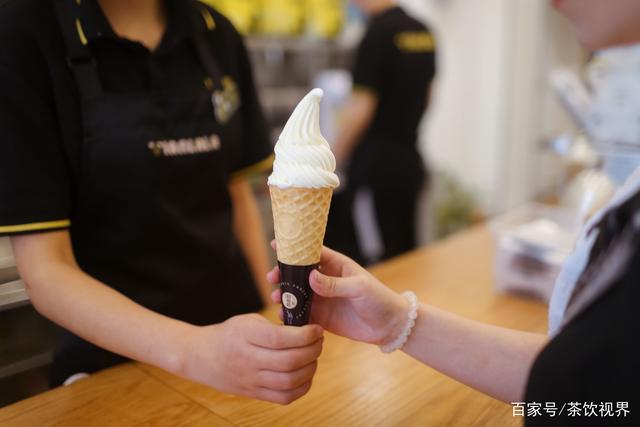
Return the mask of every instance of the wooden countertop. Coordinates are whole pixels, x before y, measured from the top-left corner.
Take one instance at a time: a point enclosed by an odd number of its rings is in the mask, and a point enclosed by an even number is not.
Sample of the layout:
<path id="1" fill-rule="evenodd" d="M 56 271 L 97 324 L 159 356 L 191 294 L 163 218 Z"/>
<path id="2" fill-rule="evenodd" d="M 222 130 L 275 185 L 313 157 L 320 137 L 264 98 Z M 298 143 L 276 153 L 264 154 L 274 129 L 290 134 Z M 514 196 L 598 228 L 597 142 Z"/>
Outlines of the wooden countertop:
<path id="1" fill-rule="evenodd" d="M 138 363 L 130 363 L 101 372 L 68 387 L 62 387 L 0 409 L 0 425 L 5 426 L 159 426 L 375 426 L 428 426 L 432 425 L 497 426 L 521 425 L 522 419 L 512 417 L 510 405 L 499 402 L 444 376 L 401 353 L 385 355 L 373 346 L 353 342 L 327 333 L 312 391 L 287 407 L 223 394 L 212 389 L 178 378 L 156 368 Z M 442 242 L 376 266 L 371 271 L 395 290 L 414 290 L 421 300 L 472 318 L 502 326 L 541 332 L 546 330 L 546 307 L 541 303 L 517 297 L 493 293 L 492 287 L 492 265 L 493 249 L 489 232 L 482 226 L 459 234 Z M 265 314 L 275 320 L 275 308 Z"/>

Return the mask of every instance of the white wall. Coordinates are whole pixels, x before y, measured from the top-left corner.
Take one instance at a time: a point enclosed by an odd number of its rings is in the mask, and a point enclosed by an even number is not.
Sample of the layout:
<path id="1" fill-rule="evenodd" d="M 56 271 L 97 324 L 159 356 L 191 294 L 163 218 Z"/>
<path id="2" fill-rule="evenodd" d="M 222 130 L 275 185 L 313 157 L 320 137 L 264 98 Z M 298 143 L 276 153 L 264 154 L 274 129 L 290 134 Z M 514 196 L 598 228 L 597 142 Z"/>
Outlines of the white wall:
<path id="1" fill-rule="evenodd" d="M 402 4 L 412 13 L 427 20 L 435 31 L 439 42 L 439 74 L 432 107 L 422 133 L 422 141 L 431 165 L 451 171 L 474 191 L 481 207 L 489 213 L 498 212 L 531 199 L 555 180 L 557 166 L 550 156 L 542 154 L 539 148 L 542 139 L 568 126 L 548 88 L 546 74 L 558 61 L 577 64 L 584 58 L 566 22 L 551 10 L 546 0 L 401 0 Z"/>

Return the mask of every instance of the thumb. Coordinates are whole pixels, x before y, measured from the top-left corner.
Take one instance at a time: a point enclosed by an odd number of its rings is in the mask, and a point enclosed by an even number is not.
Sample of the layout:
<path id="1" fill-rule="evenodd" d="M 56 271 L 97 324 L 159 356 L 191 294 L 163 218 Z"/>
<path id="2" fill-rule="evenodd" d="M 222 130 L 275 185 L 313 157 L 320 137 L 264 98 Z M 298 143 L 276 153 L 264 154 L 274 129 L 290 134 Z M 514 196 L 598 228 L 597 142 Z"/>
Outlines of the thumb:
<path id="1" fill-rule="evenodd" d="M 361 296 L 361 289 L 359 279 L 356 277 L 339 277 L 327 276 L 314 269 L 310 275 L 310 284 L 313 290 L 320 296 L 328 298 L 349 298 Z"/>

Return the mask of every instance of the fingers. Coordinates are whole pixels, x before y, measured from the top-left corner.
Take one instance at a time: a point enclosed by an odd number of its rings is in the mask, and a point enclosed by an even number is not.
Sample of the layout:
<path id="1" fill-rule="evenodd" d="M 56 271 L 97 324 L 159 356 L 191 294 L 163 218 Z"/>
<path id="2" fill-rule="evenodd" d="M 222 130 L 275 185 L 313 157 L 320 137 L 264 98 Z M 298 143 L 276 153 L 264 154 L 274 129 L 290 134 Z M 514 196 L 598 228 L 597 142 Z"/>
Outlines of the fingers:
<path id="1" fill-rule="evenodd" d="M 279 267 L 277 266 L 267 273 L 266 277 L 268 282 L 272 284 L 279 284 L 280 280 L 280 274 Z"/>
<path id="2" fill-rule="evenodd" d="M 281 295 L 282 293 L 280 289 L 278 288 L 273 291 L 271 295 L 271 298 L 274 303 L 280 303 L 281 301 Z"/>
<path id="3" fill-rule="evenodd" d="M 355 270 L 359 267 L 357 263 L 346 256 L 338 252 L 323 246 L 320 259 L 320 269 L 326 274 L 340 276 L 342 271 L 350 267 Z"/>
<path id="4" fill-rule="evenodd" d="M 362 292 L 361 278 L 357 276 L 351 277 L 339 277 L 327 276 L 315 270 L 310 274 L 310 284 L 313 290 L 319 295 L 329 298 L 351 298 L 360 296 Z"/>
<path id="5" fill-rule="evenodd" d="M 341 261 L 351 261 L 351 259 L 344 255 L 323 245 L 321 253 L 320 263 L 329 263 Z"/>
<path id="6" fill-rule="evenodd" d="M 322 352 L 323 340 L 319 339 L 312 345 L 300 348 L 295 348 L 283 350 L 273 350 L 261 348 L 256 348 L 256 357 L 259 358 L 261 369 L 269 371 L 288 373 L 295 371 L 314 362 L 319 357 Z"/>
<path id="7" fill-rule="evenodd" d="M 293 390 L 283 391 L 278 391 L 266 388 L 259 389 L 257 397 L 263 400 L 269 401 L 283 405 L 287 405 L 291 403 L 306 394 L 309 390 L 311 386 L 312 382 L 310 381 Z"/>
<path id="8" fill-rule="evenodd" d="M 247 330 L 247 338 L 249 342 L 257 346 L 272 349 L 284 349 L 302 347 L 308 346 L 322 337 L 323 333 L 323 329 L 317 325 L 306 325 L 302 327 L 286 326 L 282 326 L 276 325 L 270 322 L 255 322 L 255 326 Z"/>
<path id="9" fill-rule="evenodd" d="M 290 372 L 282 372 L 265 370 L 258 373 L 258 382 L 261 387 L 268 388 L 273 390 L 282 391 L 293 390 L 311 381 L 317 369 L 317 361 L 313 361 L 313 362 L 294 371 Z"/>

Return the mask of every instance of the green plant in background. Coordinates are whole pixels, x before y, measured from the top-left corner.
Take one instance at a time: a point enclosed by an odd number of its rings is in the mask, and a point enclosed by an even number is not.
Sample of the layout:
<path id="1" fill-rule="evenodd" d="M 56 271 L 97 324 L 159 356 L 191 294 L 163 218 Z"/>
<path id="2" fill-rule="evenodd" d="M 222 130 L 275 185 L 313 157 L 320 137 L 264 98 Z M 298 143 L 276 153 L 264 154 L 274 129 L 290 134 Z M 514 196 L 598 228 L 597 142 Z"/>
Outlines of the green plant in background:
<path id="1" fill-rule="evenodd" d="M 440 171 L 435 174 L 433 194 L 433 201 L 435 208 L 436 223 L 435 230 L 435 236 L 439 239 L 460 230 L 468 227 L 474 223 L 477 218 L 477 213 L 476 202 L 471 191 L 466 188 L 454 175 L 448 172 Z"/>

